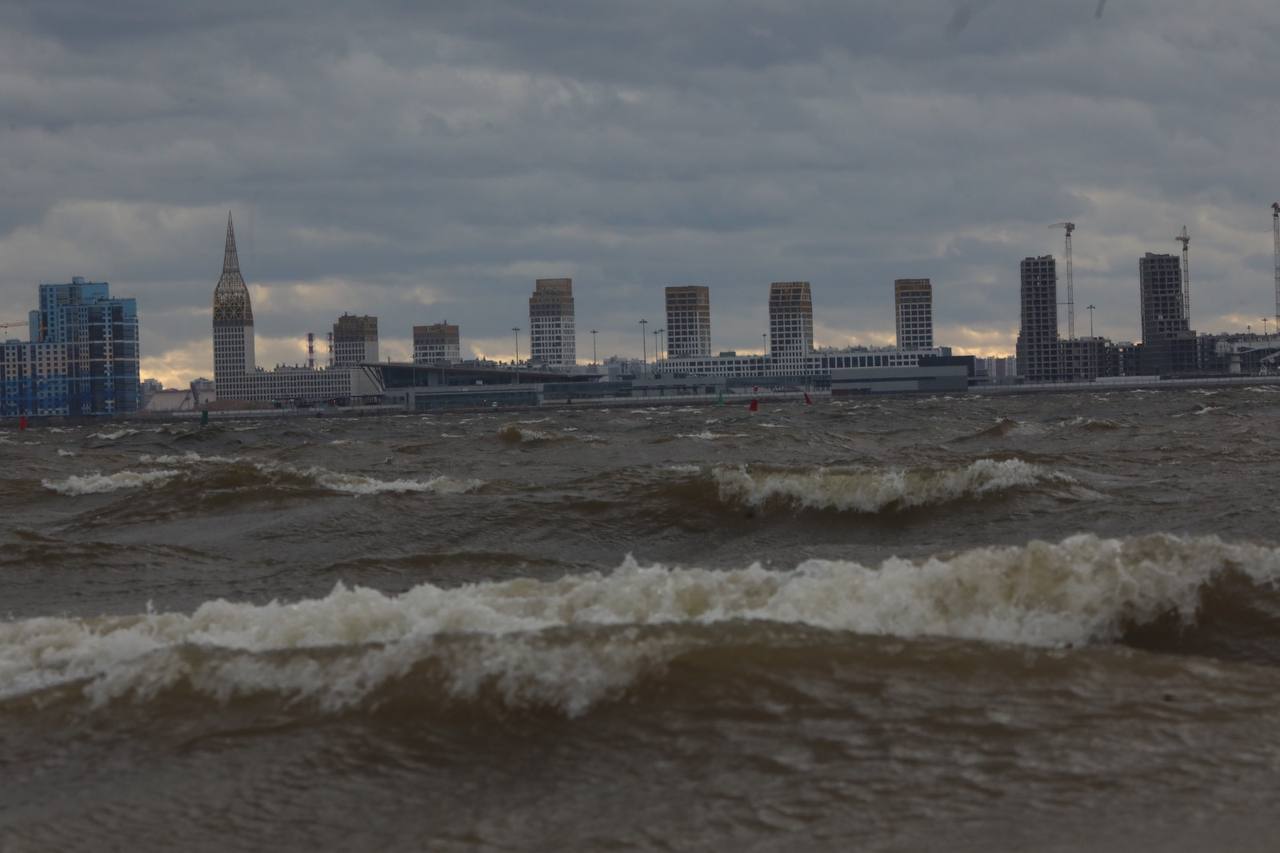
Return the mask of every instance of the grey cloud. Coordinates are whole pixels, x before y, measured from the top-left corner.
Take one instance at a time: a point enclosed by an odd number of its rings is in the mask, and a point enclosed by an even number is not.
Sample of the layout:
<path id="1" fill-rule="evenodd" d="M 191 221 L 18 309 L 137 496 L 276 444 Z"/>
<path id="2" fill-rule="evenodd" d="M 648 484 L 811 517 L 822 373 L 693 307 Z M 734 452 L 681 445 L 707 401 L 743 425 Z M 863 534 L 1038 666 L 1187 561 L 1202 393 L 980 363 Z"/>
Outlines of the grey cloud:
<path id="1" fill-rule="evenodd" d="M 379 313 L 385 335 L 407 336 L 409 324 L 448 315 L 471 338 L 499 339 L 523 319 L 532 277 L 565 273 L 576 278 L 582 343 L 598 327 L 602 352 L 638 350 L 633 321 L 660 315 L 662 285 L 689 282 L 712 285 L 716 346 L 755 347 L 769 280 L 809 278 L 826 327 L 854 334 L 890 329 L 889 288 L 894 276 L 929 275 L 937 281 L 939 322 L 1005 330 L 1017 324 L 1017 262 L 1023 255 L 1060 251 L 1061 235 L 1044 226 L 1067 217 L 1078 223 L 1079 292 L 1100 304 L 1099 329 L 1120 338 L 1136 336 L 1136 257 L 1141 250 L 1175 251 L 1172 235 L 1185 221 L 1191 229 L 1197 316 L 1268 310 L 1270 257 L 1267 213 L 1278 124 L 1270 55 L 1280 35 L 1280 13 L 1272 1 L 1240 0 L 1208 9 L 1190 0 L 1125 0 L 1096 18 L 1093 0 L 925 0 L 914 2 L 667 0 L 646 4 L 559 2 L 129 4 L 129 13 L 99 2 L 6 4 L 0 24 L 0 316 L 30 308 L 36 281 L 85 274 L 141 298 L 150 352 L 207 334 L 206 307 L 221 257 L 220 218 L 234 208 L 250 283 L 348 282 L 350 309 Z M 332 305 L 273 306 L 258 313 L 261 333 L 284 338 L 332 323 Z"/>

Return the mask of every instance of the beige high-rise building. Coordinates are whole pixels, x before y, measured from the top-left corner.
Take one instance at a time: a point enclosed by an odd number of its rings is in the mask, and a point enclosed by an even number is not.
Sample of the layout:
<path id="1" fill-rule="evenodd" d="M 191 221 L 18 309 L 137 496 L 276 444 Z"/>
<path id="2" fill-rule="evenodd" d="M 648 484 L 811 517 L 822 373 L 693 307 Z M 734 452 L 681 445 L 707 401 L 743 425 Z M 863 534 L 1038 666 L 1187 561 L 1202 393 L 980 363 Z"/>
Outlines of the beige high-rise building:
<path id="1" fill-rule="evenodd" d="M 666 324 L 667 358 L 709 356 L 711 351 L 709 287 L 703 286 L 672 286 L 665 289 L 666 303 Z"/>
<path id="2" fill-rule="evenodd" d="M 535 289 L 529 300 L 530 338 L 530 363 L 534 365 L 565 369 L 576 365 L 576 350 L 574 302 L 571 278 L 535 280 Z"/>
<path id="3" fill-rule="evenodd" d="M 367 363 L 376 363 L 379 357 L 377 317 L 373 316 L 362 316 L 343 314 L 333 326 L 333 366 L 338 367 L 347 367 Z"/>
<path id="4" fill-rule="evenodd" d="M 894 285 L 897 347 L 903 350 L 931 349 L 933 344 L 932 301 L 932 288 L 930 278 L 921 279 L 896 279 Z"/>
<path id="5" fill-rule="evenodd" d="M 455 364 L 461 361 L 459 326 L 445 322 L 413 327 L 413 360 L 415 364 L 431 365 L 442 364 Z"/>
<path id="6" fill-rule="evenodd" d="M 771 284 L 769 302 L 769 350 L 774 370 L 802 372 L 813 349 L 813 315 L 812 300 L 809 282 L 776 282 Z"/>

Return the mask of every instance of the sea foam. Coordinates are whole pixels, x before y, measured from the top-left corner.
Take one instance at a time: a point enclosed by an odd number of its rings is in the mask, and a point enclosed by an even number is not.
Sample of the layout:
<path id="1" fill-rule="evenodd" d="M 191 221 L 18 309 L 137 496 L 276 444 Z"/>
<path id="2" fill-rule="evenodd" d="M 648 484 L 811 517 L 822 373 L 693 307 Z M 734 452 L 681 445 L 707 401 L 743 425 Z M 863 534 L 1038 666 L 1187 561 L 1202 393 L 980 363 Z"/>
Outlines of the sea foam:
<path id="1" fill-rule="evenodd" d="M 962 468 L 937 470 L 817 468 L 793 471 L 779 470 L 753 471 L 744 466 L 714 469 L 713 474 L 721 500 L 740 503 L 757 508 L 776 502 L 798 508 L 873 513 L 889 508 L 906 508 L 945 503 L 969 497 L 978 497 L 1044 483 L 1073 483 L 1070 477 L 1018 459 L 997 460 L 980 459 Z"/>
<path id="2" fill-rule="evenodd" d="M 681 654 L 743 637 L 741 631 L 714 631 L 715 626 L 800 626 L 811 631 L 912 638 L 935 637 L 1049 648 L 1114 642 L 1133 626 L 1172 616 L 1193 624 L 1205 589 L 1226 572 L 1239 572 L 1257 585 L 1280 580 L 1280 549 L 1160 534 L 1121 540 L 1081 534 L 1056 543 L 984 548 L 916 561 L 891 557 L 874 567 L 846 560 L 810 560 L 784 572 L 755 565 L 727 571 L 642 565 L 628 558 L 617 570 L 549 581 L 517 580 L 441 588 L 426 583 L 394 597 L 371 589 L 338 586 L 324 599 L 258 605 L 211 600 L 189 614 L 148 612 L 123 617 L 27 619 L 0 624 L 0 701 L 59 686 L 78 692 L 94 706 L 123 699 L 141 702 L 178 687 L 223 701 L 242 695 L 271 694 L 333 710 L 349 708 L 427 668 L 448 700 L 494 695 L 512 706 L 553 706 L 573 716 L 659 671 Z M 752 642 L 769 643 L 770 631 L 759 631 Z"/>
<path id="3" fill-rule="evenodd" d="M 164 482 L 180 475 L 181 471 L 170 469 L 162 469 L 140 472 L 127 470 L 109 474 L 94 473 L 83 475 L 74 475 L 62 480 L 43 479 L 41 484 L 46 488 L 61 494 L 74 496 L 105 493 L 126 489 L 133 489 Z"/>

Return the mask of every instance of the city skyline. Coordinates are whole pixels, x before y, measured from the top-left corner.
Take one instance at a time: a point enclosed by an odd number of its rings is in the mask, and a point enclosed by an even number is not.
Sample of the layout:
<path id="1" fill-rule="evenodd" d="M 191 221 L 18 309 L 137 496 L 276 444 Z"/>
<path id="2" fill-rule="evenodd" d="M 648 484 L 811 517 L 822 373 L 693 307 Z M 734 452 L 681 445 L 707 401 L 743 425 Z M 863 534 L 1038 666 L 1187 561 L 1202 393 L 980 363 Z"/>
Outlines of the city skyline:
<path id="1" fill-rule="evenodd" d="M 544 277 L 574 278 L 580 362 L 597 328 L 599 354 L 639 355 L 635 319 L 663 317 L 663 287 L 693 282 L 715 291 L 712 349 L 752 347 L 769 322 L 760 291 L 772 281 L 809 280 L 824 306 L 813 331 L 817 345 L 890 345 L 896 336 L 889 288 L 897 277 L 931 278 L 936 287 L 934 340 L 967 353 L 1012 353 L 1018 329 L 1018 260 L 1062 251 L 1055 221 L 1075 221 L 1075 304 L 1095 306 L 1096 333 L 1116 340 L 1140 339 L 1135 257 L 1174 251 L 1184 223 L 1193 235 L 1193 326 L 1202 331 L 1241 330 L 1272 314 L 1269 154 L 1280 110 L 1266 70 L 1280 15 L 1270 4 L 1240 3 L 1227 14 L 1186 2 L 1129 1 L 1097 18 L 1086 0 L 1051 0 L 1032 9 L 1004 0 L 936 3 L 759 5 L 747 16 L 712 3 L 696 13 L 679 3 L 649 10 L 641 21 L 622 11 L 565 7 L 560 15 L 527 16 L 480 2 L 470 14 L 393 8 L 359 18 L 339 7 L 282 5 L 269 10 L 208 9 L 194 22 L 161 5 L 128 16 L 97 6 L 11 4 L 0 17 L 0 77 L 13 93 L 0 134 L 11 183 L 0 205 L 0 321 L 22 320 L 34 284 L 82 275 L 116 282 L 143 305 L 143 374 L 177 382 L 212 371 L 206 323 L 210 233 L 234 207 L 255 313 L 258 364 L 303 363 L 307 331 L 323 334 L 344 310 L 382 317 L 382 357 L 411 358 L 411 326 L 448 321 L 463 328 L 463 354 L 509 358 L 512 326 L 526 326 L 529 282 Z M 486 14 L 519 26 L 485 28 Z"/>

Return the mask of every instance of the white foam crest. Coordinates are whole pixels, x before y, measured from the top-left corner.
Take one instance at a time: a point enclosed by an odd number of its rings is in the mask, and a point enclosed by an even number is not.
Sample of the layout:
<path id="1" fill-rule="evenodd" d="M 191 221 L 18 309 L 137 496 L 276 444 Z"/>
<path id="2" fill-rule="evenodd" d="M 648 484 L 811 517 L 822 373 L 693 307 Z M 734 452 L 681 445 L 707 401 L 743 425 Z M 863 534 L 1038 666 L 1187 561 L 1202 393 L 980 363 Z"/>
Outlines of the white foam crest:
<path id="1" fill-rule="evenodd" d="M 61 457 L 73 457 L 77 456 L 76 452 L 61 448 L 57 450 L 57 455 Z"/>
<path id="2" fill-rule="evenodd" d="M 681 438 L 711 441 L 722 439 L 741 438 L 749 436 L 747 434 L 737 433 L 715 433 L 709 430 L 705 430 L 701 432 L 692 434 L 678 433 L 676 437 Z"/>
<path id="3" fill-rule="evenodd" d="M 549 704 L 576 715 L 686 650 L 716 642 L 714 634 L 668 631 L 635 634 L 631 628 L 758 621 L 869 635 L 954 638 L 1048 648 L 1115 641 L 1129 627 L 1172 612 L 1189 623 L 1194 619 L 1203 585 L 1232 568 L 1263 584 L 1280 580 L 1280 549 L 1158 534 L 1120 541 L 1083 534 L 1059 542 L 976 549 L 949 558 L 889 559 L 874 568 L 849 561 L 809 560 L 790 571 L 769 571 L 757 565 L 730 571 L 642 566 L 629 559 L 613 573 L 565 577 L 556 581 L 513 580 L 442 589 L 425 583 L 397 596 L 339 585 L 324 599 L 260 605 L 210 601 L 190 614 L 156 613 L 92 619 L 42 618 L 0 623 L 0 699 L 74 682 L 95 705 L 128 696 L 140 701 L 181 683 L 222 701 L 240 694 L 271 693 L 314 701 L 328 709 L 349 707 L 424 662 L 439 670 L 448 694 L 468 699 L 493 690 L 511 705 Z"/>
<path id="4" fill-rule="evenodd" d="M 76 496 L 111 492 L 126 489 L 140 488 L 156 483 L 164 482 L 180 474 L 179 470 L 161 469 L 152 471 L 138 472 L 127 470 L 109 474 L 94 473 L 83 475 L 73 475 L 63 480 L 44 479 L 41 484 L 46 488 L 64 495 Z"/>
<path id="5" fill-rule="evenodd" d="M 425 492 L 439 494 L 459 494 L 471 491 L 483 485 L 482 481 L 475 479 L 457 479 L 442 475 L 437 475 L 424 480 L 409 479 L 381 480 L 357 474 L 344 474 L 317 467 L 300 470 L 303 475 L 314 479 L 317 484 L 326 489 L 358 495 L 385 493 Z"/>
<path id="6" fill-rule="evenodd" d="M 980 459 L 963 468 L 943 470 L 868 469 L 864 470 L 820 468 L 796 471 L 750 471 L 747 467 L 717 468 L 712 472 L 722 500 L 739 502 L 759 508 L 776 501 L 803 508 L 874 513 L 890 507 L 905 508 L 944 503 L 968 497 L 977 497 L 1046 482 L 1073 482 L 1071 478 L 1018 459 L 1000 460 Z"/>
<path id="7" fill-rule="evenodd" d="M 181 454 L 144 454 L 139 456 L 139 461 L 145 464 L 180 465 L 211 464 L 232 464 L 243 463 L 252 464 L 254 460 L 247 457 L 236 456 L 202 455 L 194 451 L 188 451 Z"/>
<path id="8" fill-rule="evenodd" d="M 87 437 L 92 438 L 106 440 L 116 440 L 128 436 L 138 434 L 139 430 L 123 428 L 112 432 L 98 432 L 92 433 Z"/>

